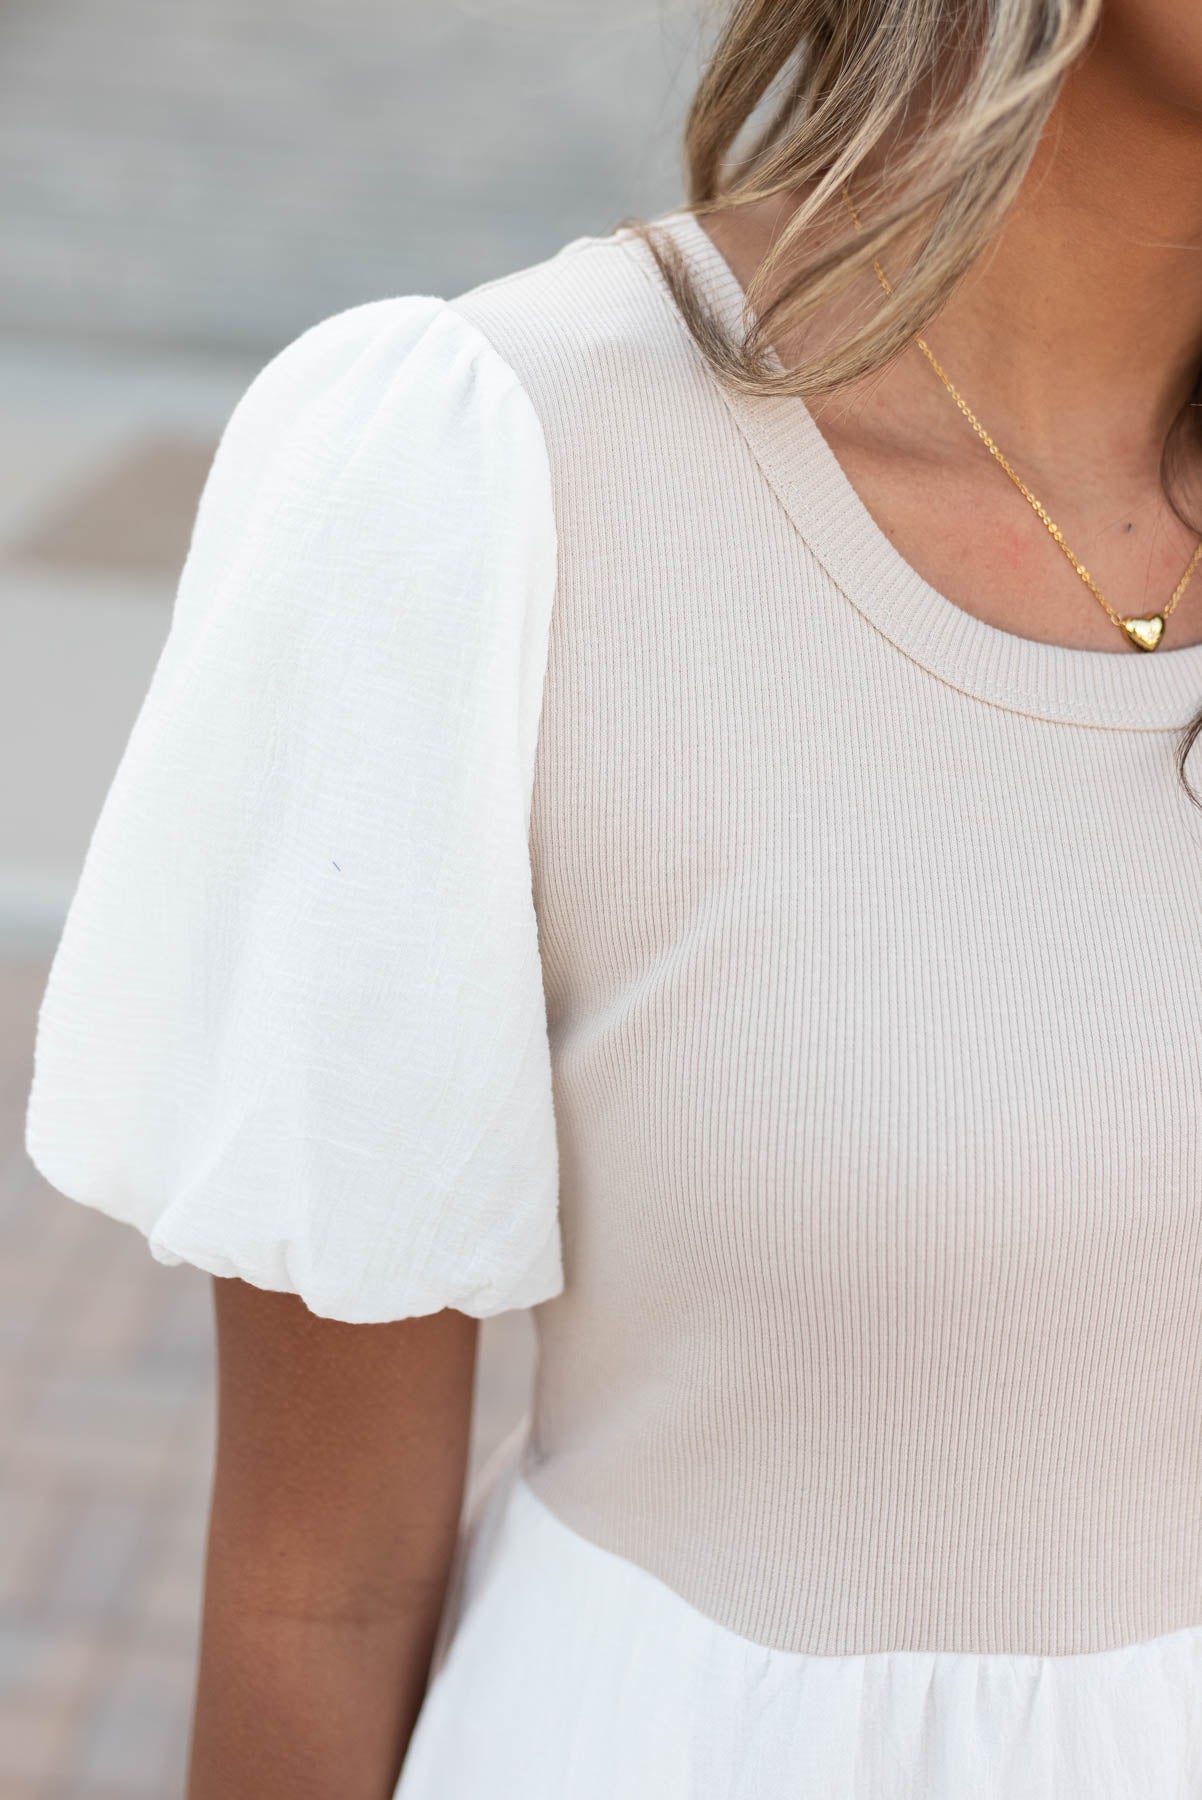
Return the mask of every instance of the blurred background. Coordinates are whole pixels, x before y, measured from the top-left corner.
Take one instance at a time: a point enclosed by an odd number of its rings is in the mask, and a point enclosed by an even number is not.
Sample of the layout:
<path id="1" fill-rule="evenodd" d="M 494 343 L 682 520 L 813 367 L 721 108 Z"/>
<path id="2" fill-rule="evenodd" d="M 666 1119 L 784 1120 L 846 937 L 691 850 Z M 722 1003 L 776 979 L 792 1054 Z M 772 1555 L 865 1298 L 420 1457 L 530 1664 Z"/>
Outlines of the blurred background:
<path id="1" fill-rule="evenodd" d="M 0 1800 L 171 1800 L 182 1793 L 212 1435 L 210 1300 L 206 1276 L 154 1264 L 137 1234 L 54 1194 L 32 1171 L 21 1146 L 33 1027 L 46 969 L 96 815 L 162 643 L 199 491 L 223 421 L 255 371 L 295 333 L 333 310 L 397 292 L 452 294 L 551 254 L 566 241 L 675 204 L 680 195 L 678 135 L 707 27 L 700 0 L 172 0 L 0 0 L 0 1183 Z M 478 1463 L 523 1412 L 531 1358 L 528 1320 L 509 1314 L 484 1330 L 473 1460 Z"/>

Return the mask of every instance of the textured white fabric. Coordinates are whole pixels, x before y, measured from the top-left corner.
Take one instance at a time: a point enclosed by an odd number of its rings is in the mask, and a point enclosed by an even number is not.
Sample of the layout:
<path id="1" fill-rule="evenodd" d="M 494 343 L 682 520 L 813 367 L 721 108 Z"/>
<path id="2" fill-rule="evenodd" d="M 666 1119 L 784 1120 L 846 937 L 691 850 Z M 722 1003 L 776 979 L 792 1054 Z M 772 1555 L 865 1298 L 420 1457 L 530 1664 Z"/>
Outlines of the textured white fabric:
<path id="1" fill-rule="evenodd" d="M 406 297 L 363 306 L 324 321 L 285 349 L 252 384 L 227 426 L 204 494 L 168 638 L 94 833 L 42 1004 L 27 1121 L 28 1154 L 57 1189 L 140 1227 L 157 1257 L 301 1294 L 315 1313 L 360 1322 L 456 1308 L 479 1315 L 543 1300 L 561 1287 L 550 1063 L 528 845 L 533 768 L 555 573 L 555 531 L 542 429 L 523 388 L 477 328 L 438 298 Z"/>
<path id="2" fill-rule="evenodd" d="M 1202 1791 L 1202 1737 L 1196 1723 L 1202 1684 L 1202 1629 L 1190 1628 L 1116 1650 L 1061 1656 L 896 1652 L 822 1657 L 761 1647 L 709 1620 L 649 1573 L 577 1535 L 540 1501 L 519 1474 L 512 1444 L 478 1496 L 464 1548 L 448 1636 L 397 1790 L 397 1800 L 793 1800 L 1195 1800 Z"/>

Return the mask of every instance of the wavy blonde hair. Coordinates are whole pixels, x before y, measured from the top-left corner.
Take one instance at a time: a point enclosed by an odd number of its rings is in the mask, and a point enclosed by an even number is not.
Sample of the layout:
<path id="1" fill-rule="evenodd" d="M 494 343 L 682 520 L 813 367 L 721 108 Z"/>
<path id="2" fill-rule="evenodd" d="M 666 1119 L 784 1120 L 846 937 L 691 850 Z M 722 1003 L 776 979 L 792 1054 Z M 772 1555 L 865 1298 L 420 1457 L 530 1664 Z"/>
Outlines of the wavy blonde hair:
<path id="1" fill-rule="evenodd" d="M 720 380 L 745 393 L 818 396 L 881 369 L 922 332 L 996 234 L 1024 179 L 1066 74 L 1087 48 L 1102 12 L 1102 0 L 735 0 L 688 113 L 685 138 L 686 211 L 714 214 L 781 197 L 797 196 L 794 210 L 749 284 L 742 337 L 725 331 L 701 299 L 671 238 L 646 222 L 631 222 L 652 252 L 694 339 Z M 796 333 L 892 249 L 901 250 L 891 292 L 835 341 L 817 346 L 785 369 L 776 365 L 769 346 Z M 1162 473 L 1172 505 L 1186 517 L 1172 490 L 1188 436 L 1202 414 L 1186 408 L 1168 436 Z M 1202 803 L 1185 778 L 1185 759 L 1202 729 L 1201 710 L 1178 743 L 1176 765 L 1192 801 Z M 864 227 L 859 231 L 841 202 L 845 187 L 854 192 Z"/>
<path id="2" fill-rule="evenodd" d="M 688 211 L 724 212 L 802 190 L 802 196 L 747 291 L 753 322 L 739 344 L 715 330 L 667 236 L 642 227 L 694 335 L 724 378 L 745 391 L 820 394 L 880 368 L 921 332 L 998 230 L 1023 180 L 1066 73 L 1089 44 L 1103 0 L 736 0 L 688 112 L 685 140 Z M 781 372 L 770 369 L 764 352 L 773 339 L 790 334 L 900 242 L 906 250 L 894 291 L 848 336 Z M 841 204 L 844 185 L 854 190 L 865 228 L 858 232 Z M 887 176 L 869 173 L 887 150 Z"/>

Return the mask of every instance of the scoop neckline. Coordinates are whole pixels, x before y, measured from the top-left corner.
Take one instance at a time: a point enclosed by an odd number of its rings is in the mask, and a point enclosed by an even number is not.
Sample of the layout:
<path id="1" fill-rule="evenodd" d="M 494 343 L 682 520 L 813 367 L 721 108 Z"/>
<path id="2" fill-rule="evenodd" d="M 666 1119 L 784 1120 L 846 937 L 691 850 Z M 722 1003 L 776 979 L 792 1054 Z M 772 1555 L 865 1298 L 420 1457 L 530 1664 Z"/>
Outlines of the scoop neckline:
<path id="1" fill-rule="evenodd" d="M 715 374 L 713 378 L 772 488 L 800 535 L 851 605 L 902 652 L 948 685 L 997 706 L 1055 722 L 1133 730 L 1181 730 L 1202 706 L 1202 642 L 1144 653 L 1070 647 L 1023 637 L 980 619 L 932 586 L 899 552 L 861 498 L 800 395 L 751 396 L 730 392 Z M 670 233 L 709 305 L 726 329 L 739 332 L 747 307 L 746 291 L 715 243 L 692 212 L 663 213 L 653 225 Z M 688 328 L 672 303 L 681 331 Z"/>

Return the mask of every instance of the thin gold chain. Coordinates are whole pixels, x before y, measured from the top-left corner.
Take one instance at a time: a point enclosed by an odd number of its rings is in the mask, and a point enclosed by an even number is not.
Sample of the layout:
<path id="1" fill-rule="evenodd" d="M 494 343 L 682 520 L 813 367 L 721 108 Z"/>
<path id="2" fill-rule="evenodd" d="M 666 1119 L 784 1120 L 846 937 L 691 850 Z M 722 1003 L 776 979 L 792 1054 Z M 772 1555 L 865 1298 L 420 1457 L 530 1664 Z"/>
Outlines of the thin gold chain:
<path id="1" fill-rule="evenodd" d="M 982 442 L 1032 508 L 1079 577 L 1115 624 L 1127 634 L 1127 621 L 1109 602 L 1093 578 L 1068 545 L 1059 527 L 1015 469 L 950 379 L 923 337 L 916 334 L 914 340 L 958 408 Z M 1159 614 L 1162 620 L 1168 618 L 1183 594 L 1202 556 L 1202 539 L 1199 540 L 1171 597 Z M 873 258 L 873 268 L 886 294 L 893 294 L 893 289 L 878 259 Z M 852 219 L 858 230 L 861 222 L 845 186 L 843 196 Z"/>

